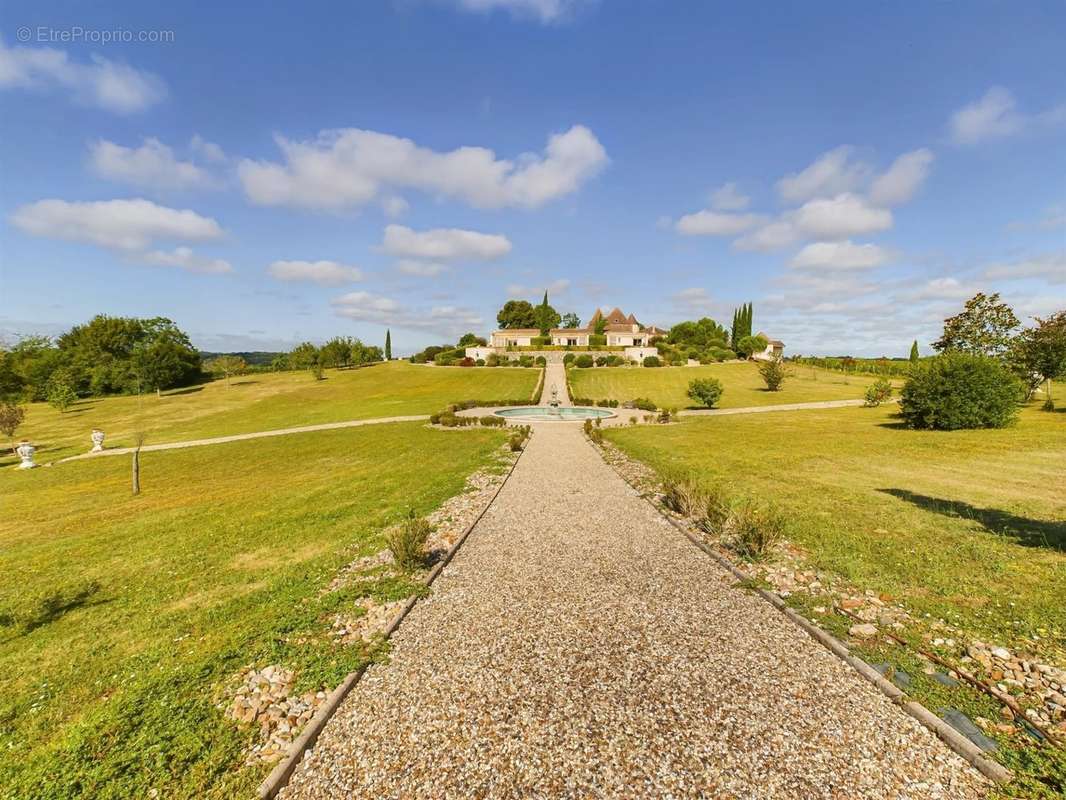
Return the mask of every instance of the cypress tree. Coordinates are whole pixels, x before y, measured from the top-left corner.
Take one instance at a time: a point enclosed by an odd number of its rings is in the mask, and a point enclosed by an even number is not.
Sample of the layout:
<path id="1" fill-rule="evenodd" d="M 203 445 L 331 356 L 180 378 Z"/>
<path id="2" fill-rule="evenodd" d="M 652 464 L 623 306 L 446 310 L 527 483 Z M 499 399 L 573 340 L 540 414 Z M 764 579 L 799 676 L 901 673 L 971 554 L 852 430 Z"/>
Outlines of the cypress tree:
<path id="1" fill-rule="evenodd" d="M 736 345 L 739 340 L 739 310 L 735 308 L 734 310 L 730 334 L 730 341 L 735 350 Z"/>
<path id="2" fill-rule="evenodd" d="M 387 329 L 386 335 L 384 352 L 385 360 L 389 362 L 392 358 L 391 343 L 391 330 Z"/>
<path id="3" fill-rule="evenodd" d="M 753 335 L 753 309 L 752 304 L 750 301 L 748 304 L 746 318 L 746 335 L 751 336 Z"/>
<path id="4" fill-rule="evenodd" d="M 540 320 L 540 333 L 541 337 L 547 337 L 550 331 L 548 321 L 549 308 L 548 301 L 548 294 L 545 290 L 539 314 Z"/>
<path id="5" fill-rule="evenodd" d="M 916 340 L 914 340 L 910 352 L 910 362 L 915 363 L 919 361 L 920 356 L 918 344 Z"/>

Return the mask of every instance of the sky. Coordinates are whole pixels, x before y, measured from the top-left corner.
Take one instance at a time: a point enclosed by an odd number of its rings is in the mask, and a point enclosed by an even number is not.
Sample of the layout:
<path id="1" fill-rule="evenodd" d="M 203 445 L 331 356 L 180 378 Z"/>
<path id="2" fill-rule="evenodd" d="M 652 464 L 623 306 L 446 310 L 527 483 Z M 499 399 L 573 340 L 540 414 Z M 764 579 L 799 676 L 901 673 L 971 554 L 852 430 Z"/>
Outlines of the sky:
<path id="1" fill-rule="evenodd" d="M 292 4 L 2 2 L 0 6 L 0 335 L 55 334 L 96 314 L 171 317 L 205 350 L 272 350 L 346 334 L 380 345 L 389 328 L 397 354 L 493 329 L 498 308 L 510 297 L 538 301 L 546 289 L 555 308 L 587 320 L 596 307 L 615 307 L 660 327 L 708 315 L 728 326 L 734 306 L 751 301 L 755 328 L 785 342 L 787 354 L 906 355 L 913 340 L 927 353 L 944 320 L 976 292 L 999 292 L 1027 323 L 1066 307 L 1066 9 L 1062 2 L 871 3 L 717 3 L 652 0 L 409 0 Z"/>

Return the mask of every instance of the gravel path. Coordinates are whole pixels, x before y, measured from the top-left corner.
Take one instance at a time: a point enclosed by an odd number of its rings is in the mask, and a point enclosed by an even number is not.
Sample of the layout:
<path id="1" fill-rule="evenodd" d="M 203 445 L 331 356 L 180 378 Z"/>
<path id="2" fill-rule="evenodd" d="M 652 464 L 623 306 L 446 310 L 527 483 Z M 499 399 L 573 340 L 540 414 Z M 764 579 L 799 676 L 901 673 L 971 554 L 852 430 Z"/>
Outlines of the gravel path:
<path id="1" fill-rule="evenodd" d="M 862 406 L 866 402 L 862 399 L 846 399 L 844 400 L 818 401 L 750 407 L 711 409 L 689 409 L 680 411 L 679 415 L 692 416 L 709 416 L 758 413 L 781 411 L 836 408 Z"/>
<path id="2" fill-rule="evenodd" d="M 567 389 L 565 366 L 561 363 L 549 363 L 545 366 L 544 379 L 544 386 L 541 397 L 541 405 L 550 405 L 552 398 L 551 391 L 553 386 L 558 389 L 558 401 L 560 407 L 568 407 L 572 406 Z"/>
<path id="3" fill-rule="evenodd" d="M 694 548 L 613 472 L 584 440 L 577 425 L 540 425 L 507 485 L 447 569 L 394 635 L 390 664 L 371 667 L 334 716 L 281 795 L 285 798 L 765 798 L 980 798 L 985 780 L 941 742 L 763 601 L 732 585 L 733 578 Z"/>
<path id="4" fill-rule="evenodd" d="M 427 420 L 429 415 L 411 415 L 318 424 L 201 439 L 149 445 L 142 446 L 141 452 L 147 452 L 213 445 L 223 443 L 276 436 L 388 423 Z M 86 453 L 58 460 L 56 463 L 112 455 L 132 454 L 134 447 L 106 449 L 98 453 Z"/>

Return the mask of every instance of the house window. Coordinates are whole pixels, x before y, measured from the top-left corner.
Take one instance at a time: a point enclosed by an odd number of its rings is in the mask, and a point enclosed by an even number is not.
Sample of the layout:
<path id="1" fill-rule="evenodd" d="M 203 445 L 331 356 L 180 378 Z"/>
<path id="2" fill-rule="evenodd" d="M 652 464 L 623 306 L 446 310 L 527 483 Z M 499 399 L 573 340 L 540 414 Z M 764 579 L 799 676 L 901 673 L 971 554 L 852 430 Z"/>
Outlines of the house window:
<path id="1" fill-rule="evenodd" d="M 566 342 L 568 346 L 577 346 L 579 341 L 575 338 L 568 338 Z"/>

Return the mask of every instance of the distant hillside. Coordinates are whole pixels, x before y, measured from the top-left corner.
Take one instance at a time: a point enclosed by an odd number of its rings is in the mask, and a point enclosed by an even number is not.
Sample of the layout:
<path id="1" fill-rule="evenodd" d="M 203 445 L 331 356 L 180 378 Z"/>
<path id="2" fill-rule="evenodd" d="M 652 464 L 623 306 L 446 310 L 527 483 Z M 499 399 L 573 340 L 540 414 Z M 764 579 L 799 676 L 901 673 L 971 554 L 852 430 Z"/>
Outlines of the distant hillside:
<path id="1" fill-rule="evenodd" d="M 248 365 L 255 366 L 269 366 L 275 357 L 286 353 L 278 352 L 257 351 L 249 352 L 235 352 L 225 353 L 200 351 L 200 355 L 203 361 L 207 361 L 221 355 L 232 355 L 241 357 Z"/>

